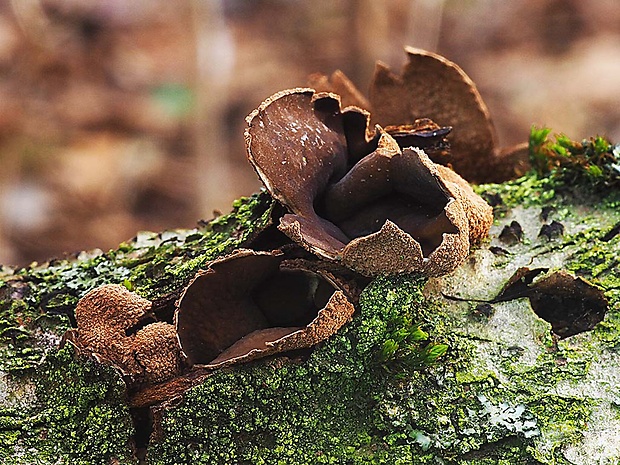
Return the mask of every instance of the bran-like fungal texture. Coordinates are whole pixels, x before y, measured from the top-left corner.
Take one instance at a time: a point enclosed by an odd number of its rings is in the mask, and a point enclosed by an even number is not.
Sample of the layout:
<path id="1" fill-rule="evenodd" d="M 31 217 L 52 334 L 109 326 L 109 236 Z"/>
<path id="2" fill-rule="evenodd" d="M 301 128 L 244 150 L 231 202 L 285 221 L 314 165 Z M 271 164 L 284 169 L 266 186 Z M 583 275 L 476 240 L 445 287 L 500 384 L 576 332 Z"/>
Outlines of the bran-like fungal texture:
<path id="1" fill-rule="evenodd" d="M 132 382 L 153 384 L 172 378 L 180 372 L 180 351 L 178 347 L 174 326 L 164 322 L 153 322 L 140 327 L 150 316 L 151 302 L 119 285 L 103 285 L 89 292 L 79 302 L 75 311 L 77 323 L 77 335 L 75 342 L 79 348 L 92 354 L 99 359 L 116 367 Z"/>
<path id="2" fill-rule="evenodd" d="M 180 345 L 190 364 L 212 369 L 248 361 L 282 352 L 311 347 L 328 338 L 350 319 L 355 308 L 339 284 L 338 279 L 329 272 L 306 265 L 304 260 L 286 260 L 281 252 L 261 252 L 241 249 L 231 255 L 211 262 L 205 270 L 198 273 L 184 291 L 177 304 L 175 319 Z"/>
<path id="3" fill-rule="evenodd" d="M 472 180 L 486 172 L 499 172 L 497 162 L 522 155 L 499 156 L 489 115 L 474 85 L 460 68 L 439 55 L 408 48 L 409 62 L 399 77 L 378 63 L 369 101 L 339 70 L 331 76 L 312 75 L 313 88 L 287 89 L 270 97 L 248 116 L 245 135 L 248 159 L 271 195 L 289 211 L 280 216 L 278 228 L 296 243 L 326 261 L 286 258 L 283 251 L 265 252 L 241 249 L 230 255 L 213 261 L 187 285 L 176 305 L 175 324 L 148 321 L 151 303 L 119 285 L 100 286 L 81 299 L 76 310 L 77 330 L 70 335 L 79 347 L 118 368 L 130 382 L 151 391 L 176 392 L 174 387 L 190 385 L 194 369 L 181 373 L 181 361 L 203 373 L 219 368 L 282 352 L 311 347 L 331 336 L 350 319 L 355 309 L 352 291 L 344 281 L 342 265 L 364 276 L 416 272 L 433 277 L 451 272 L 466 259 L 470 246 L 487 237 L 493 219 L 491 207 L 473 192 L 469 184 L 454 171 L 431 160 L 455 167 Z M 334 273 L 334 261 L 341 272 Z"/>
<path id="4" fill-rule="evenodd" d="M 329 93 L 317 93 L 312 89 L 299 88 L 280 92 L 269 98 L 247 118 L 246 142 L 249 159 L 270 193 L 291 211 L 280 219 L 280 229 L 293 240 L 320 257 L 341 262 L 351 269 L 368 276 L 409 272 L 420 272 L 429 276 L 445 274 L 457 267 L 468 256 L 470 243 L 477 242 L 488 233 L 492 220 L 492 209 L 473 192 L 470 186 L 455 173 L 433 163 L 421 148 L 409 145 L 417 141 L 427 147 L 442 143 L 447 128 L 441 128 L 426 120 L 421 124 L 397 128 L 396 138 L 379 126 L 369 128 L 370 114 L 356 107 L 341 108 L 339 96 Z M 407 147 L 400 147 L 397 138 Z"/>
<path id="5" fill-rule="evenodd" d="M 434 162 L 449 165 L 458 173 L 470 182 L 500 182 L 520 176 L 529 169 L 527 143 L 502 149 L 498 146 L 496 132 L 488 110 L 474 82 L 458 65 L 440 55 L 411 47 L 406 47 L 407 62 L 399 74 L 395 73 L 385 64 L 377 62 L 367 100 L 363 95 L 340 70 L 330 76 L 313 75 L 309 81 L 311 86 L 317 85 L 317 89 L 337 93 L 343 91 L 347 97 L 342 99 L 364 109 L 372 114 L 372 123 L 381 125 L 391 134 L 395 128 L 419 124 L 419 120 L 429 118 L 442 127 L 451 127 L 452 131 L 448 138 L 451 147 L 449 151 L 427 152 Z"/>

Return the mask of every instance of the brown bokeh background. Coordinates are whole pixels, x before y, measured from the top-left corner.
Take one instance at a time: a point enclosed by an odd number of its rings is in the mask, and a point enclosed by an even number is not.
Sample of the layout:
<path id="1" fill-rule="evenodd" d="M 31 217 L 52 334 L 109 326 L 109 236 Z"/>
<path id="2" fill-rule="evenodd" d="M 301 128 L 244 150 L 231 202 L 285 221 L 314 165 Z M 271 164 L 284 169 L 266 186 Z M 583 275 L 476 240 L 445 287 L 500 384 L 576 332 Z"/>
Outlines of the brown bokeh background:
<path id="1" fill-rule="evenodd" d="M 439 52 L 460 65 L 476 83 L 493 116 L 503 146 L 526 140 L 531 124 L 546 125 L 577 139 L 600 134 L 620 141 L 620 2 L 607 0 L 323 0 L 0 0 L 0 262 L 17 266 L 91 248 L 111 249 L 138 231 L 193 227 L 198 219 L 211 219 L 214 210 L 227 212 L 233 199 L 256 192 L 260 185 L 245 158 L 243 134 L 245 116 L 265 98 L 278 90 L 305 85 L 307 74 L 342 69 L 363 91 L 368 87 L 376 59 L 398 70 L 404 62 L 404 44 Z"/>

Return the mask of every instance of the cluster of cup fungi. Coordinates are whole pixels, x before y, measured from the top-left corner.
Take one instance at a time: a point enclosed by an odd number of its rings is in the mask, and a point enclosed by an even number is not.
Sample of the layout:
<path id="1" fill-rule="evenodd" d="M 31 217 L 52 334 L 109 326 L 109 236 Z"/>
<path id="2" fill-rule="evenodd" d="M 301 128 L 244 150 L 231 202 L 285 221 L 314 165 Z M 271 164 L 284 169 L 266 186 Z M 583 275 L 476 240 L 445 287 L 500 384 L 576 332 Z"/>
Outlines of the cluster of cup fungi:
<path id="1" fill-rule="evenodd" d="M 75 311 L 77 327 L 68 338 L 77 348 L 120 370 L 129 386 L 150 387 L 151 394 L 134 396 L 133 405 L 146 405 L 190 386 L 195 380 L 215 370 L 279 353 L 312 347 L 328 338 L 353 317 L 361 279 L 408 272 L 437 277 L 451 272 L 467 258 L 471 247 L 487 237 L 493 218 L 491 207 L 471 189 L 468 181 L 501 181 L 519 175 L 528 160 L 523 145 L 504 151 L 497 149 L 495 132 L 487 110 L 473 82 L 457 65 L 438 55 L 406 47 L 408 61 L 399 76 L 378 63 L 368 99 L 341 73 L 310 76 L 310 87 L 285 90 L 270 97 L 248 116 L 245 137 L 248 159 L 271 196 L 283 206 L 281 216 L 275 219 L 277 227 L 286 237 L 286 243 L 274 250 L 254 250 L 251 243 L 231 254 L 211 261 L 191 280 L 176 303 L 174 322 L 148 321 L 152 303 L 119 285 L 106 285 L 92 290 L 81 299 Z"/>

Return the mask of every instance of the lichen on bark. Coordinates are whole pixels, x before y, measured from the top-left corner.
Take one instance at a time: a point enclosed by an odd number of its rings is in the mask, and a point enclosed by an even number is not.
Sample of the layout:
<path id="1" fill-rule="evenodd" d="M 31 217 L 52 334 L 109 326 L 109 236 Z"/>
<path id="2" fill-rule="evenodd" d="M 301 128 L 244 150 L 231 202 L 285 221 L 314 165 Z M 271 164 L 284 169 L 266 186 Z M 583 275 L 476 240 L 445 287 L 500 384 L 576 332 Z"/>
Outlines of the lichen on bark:
<path id="1" fill-rule="evenodd" d="M 376 278 L 363 292 L 354 319 L 313 351 L 289 353 L 216 372 L 179 397 L 137 412 L 128 408 L 124 383 L 117 372 L 77 353 L 68 345 L 58 350 L 61 334 L 71 326 L 74 305 L 90 288 L 109 283 L 122 284 L 151 300 L 160 319 L 171 318 L 172 303 L 197 269 L 210 260 L 243 245 L 253 232 L 268 224 L 273 203 L 263 194 L 238 202 L 233 213 L 192 231 L 140 235 L 113 252 L 88 254 L 27 269 L 3 271 L 0 290 L 2 370 L 0 381 L 0 454 L 5 463 L 139 463 L 140 458 L 150 464 L 306 463 L 399 464 L 421 463 L 496 464 L 616 463 L 620 458 L 619 429 L 620 358 L 616 349 L 620 340 L 620 216 L 618 192 L 593 191 L 585 184 L 569 186 L 533 171 L 522 178 L 502 184 L 478 186 L 478 192 L 496 206 L 490 240 L 475 249 L 464 264 L 448 276 L 428 279 L 413 275 Z M 560 269 L 581 277 L 602 290 L 609 304 L 602 322 L 586 331 L 561 339 L 552 333 L 552 324 L 537 315 L 527 297 L 499 301 L 496 297 L 522 267 L 542 270 L 540 276 Z M 502 229 L 516 220 L 523 231 L 522 239 L 508 243 L 500 239 Z M 540 235 L 542 227 L 554 221 L 563 224 L 562 235 Z"/>
<path id="2" fill-rule="evenodd" d="M 135 463 L 133 456 L 133 440 L 134 430 L 128 407 L 125 402 L 125 384 L 114 369 L 77 356 L 71 347 L 60 350 L 53 349 L 32 375 L 11 373 L 3 373 L 2 392 L 2 405 L 0 409 L 0 457 L 5 464 L 62 463 L 82 464 L 107 463 L 128 464 Z"/>

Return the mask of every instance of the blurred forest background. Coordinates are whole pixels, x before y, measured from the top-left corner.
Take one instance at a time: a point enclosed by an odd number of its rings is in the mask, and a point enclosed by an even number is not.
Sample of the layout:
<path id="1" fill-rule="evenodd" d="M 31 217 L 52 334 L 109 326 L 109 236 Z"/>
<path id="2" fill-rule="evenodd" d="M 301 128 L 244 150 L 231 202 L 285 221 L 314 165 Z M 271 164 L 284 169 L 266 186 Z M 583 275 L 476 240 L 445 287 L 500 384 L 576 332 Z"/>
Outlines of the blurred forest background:
<path id="1" fill-rule="evenodd" d="M 363 91 L 368 88 L 376 59 L 399 71 L 405 59 L 404 44 L 439 52 L 460 65 L 477 84 L 493 116 L 503 146 L 526 140 L 531 124 L 546 125 L 577 139 L 600 134 L 620 141 L 620 2 L 613 0 L 195 0 L 0 0 L 0 264 L 22 265 L 92 248 L 111 249 L 139 231 L 194 227 L 198 219 L 211 219 L 214 210 L 228 212 L 232 199 L 258 191 L 260 185 L 246 159 L 243 141 L 244 117 L 264 99 L 280 89 L 306 85 L 307 74 L 342 69 Z"/>

